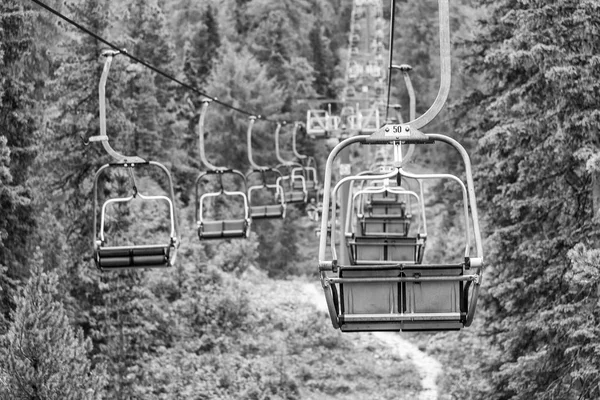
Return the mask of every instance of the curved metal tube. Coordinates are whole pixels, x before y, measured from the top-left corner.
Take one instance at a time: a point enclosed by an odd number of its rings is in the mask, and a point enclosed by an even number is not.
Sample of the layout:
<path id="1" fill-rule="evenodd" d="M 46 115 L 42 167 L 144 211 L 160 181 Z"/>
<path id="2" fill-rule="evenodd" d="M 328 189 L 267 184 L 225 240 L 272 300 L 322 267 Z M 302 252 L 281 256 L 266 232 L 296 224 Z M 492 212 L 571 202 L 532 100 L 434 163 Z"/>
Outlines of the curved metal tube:
<path id="1" fill-rule="evenodd" d="M 252 146 L 252 130 L 255 122 L 257 118 L 256 116 L 249 116 L 249 123 L 247 131 L 247 149 L 248 160 L 250 165 L 252 169 L 256 170 L 260 170 L 269 169 L 269 166 L 261 166 L 256 163 L 253 159 Z M 279 128 L 279 123 L 278 126 Z"/>
<path id="2" fill-rule="evenodd" d="M 469 202 L 472 219 L 475 242 L 478 257 L 483 259 L 483 248 L 478 215 L 472 170 L 470 159 L 469 155 L 461 144 L 454 139 L 444 135 L 432 133 L 426 135 L 437 141 L 441 141 L 451 145 L 458 151 L 462 158 L 465 166 L 465 170 Z"/>
<path id="3" fill-rule="evenodd" d="M 349 206 L 347 212 L 345 232 L 354 234 L 354 227 L 352 227 L 350 223 L 352 207 L 356 203 L 356 199 L 359 195 L 361 196 L 364 194 L 372 194 L 381 193 L 386 191 L 397 194 L 406 195 L 414 197 L 419 204 L 422 203 L 416 193 L 412 191 L 401 189 L 403 190 L 397 190 L 397 187 L 388 187 L 383 186 L 379 187 L 368 187 L 357 192 L 351 197 L 351 201 L 349 201 Z M 423 212 L 418 222 L 417 229 L 418 233 L 420 231 L 422 226 L 422 222 L 424 223 L 425 219 L 424 208 Z M 426 230 L 422 233 L 426 235 Z"/>
<path id="4" fill-rule="evenodd" d="M 251 204 L 252 192 L 261 189 L 274 189 L 275 191 L 276 197 L 280 198 L 280 200 L 279 204 L 284 207 L 284 210 L 286 207 L 284 194 L 284 190 L 283 188 L 280 184 L 274 183 L 276 184 L 272 184 L 260 185 L 250 186 L 248 190 L 248 199 Z"/>
<path id="5" fill-rule="evenodd" d="M 241 172 L 237 170 L 230 170 L 218 169 L 216 170 L 210 170 L 202 173 L 196 178 L 195 183 L 195 212 L 197 217 L 199 214 L 200 201 L 199 186 L 200 180 L 205 176 L 213 174 L 222 176 L 227 173 L 239 176 L 242 180 L 243 184 L 243 193 L 245 193 L 247 184 L 245 175 Z M 221 184 L 221 189 L 217 192 L 211 192 L 217 194 L 236 193 L 239 191 L 226 191 Z M 249 211 L 248 212 L 247 198 L 244 203 L 245 203 L 245 211 L 247 215 Z M 243 195 L 246 196 L 246 194 Z"/>
<path id="6" fill-rule="evenodd" d="M 404 176 L 411 178 L 418 179 L 448 179 L 453 180 L 458 183 L 462 190 L 463 194 L 463 210 L 465 214 L 465 237 L 466 241 L 465 252 L 465 257 L 469 257 L 471 242 L 471 234 L 469 220 L 469 198 L 467 193 L 467 189 L 462 181 L 457 177 L 453 175 L 449 174 L 416 174 L 404 171 L 400 167 L 400 173 Z"/>
<path id="7" fill-rule="evenodd" d="M 102 142 L 103 147 L 108 154 L 114 159 L 116 163 L 145 163 L 145 160 L 137 156 L 126 156 L 115 151 L 110 145 L 108 141 L 109 139 L 107 135 L 106 122 L 106 98 L 105 91 L 106 83 L 113 57 L 121 52 L 119 51 L 108 50 L 102 53 L 106 58 L 99 85 L 100 132 L 100 136 L 91 137 L 89 141 L 98 141 Z"/>
<path id="8" fill-rule="evenodd" d="M 175 222 L 174 213 L 174 207 L 172 201 L 168 197 L 163 195 L 151 196 L 147 196 L 137 193 L 137 195 L 133 195 L 125 197 L 117 198 L 112 198 L 105 201 L 102 206 L 101 213 L 100 228 L 99 237 L 102 242 L 104 242 L 104 235 L 105 219 L 106 209 L 108 205 L 115 203 L 128 202 L 134 199 L 138 196 L 144 200 L 163 200 L 167 202 L 169 206 L 170 218 L 171 223 L 171 227 L 170 238 L 176 238 Z"/>
<path id="9" fill-rule="evenodd" d="M 400 65 L 392 65 L 392 68 L 401 71 L 403 75 L 409 98 L 409 122 L 406 122 L 409 124 L 416 119 L 416 98 L 414 88 L 411 81 L 409 73 L 412 69 L 411 65 L 404 64 Z"/>
<path id="10" fill-rule="evenodd" d="M 395 170 L 391 172 L 386 174 L 381 175 L 377 175 L 355 176 L 349 176 L 344 178 L 339 181 L 331 192 L 331 199 L 333 200 L 331 204 L 332 216 L 336 216 L 337 200 L 337 193 L 342 186 L 346 183 L 358 180 L 378 180 L 388 178 L 395 177 L 397 173 Z M 334 217 L 331 224 L 331 247 L 332 261 L 337 264 L 337 256 L 335 248 L 335 227 L 336 225 Z M 324 211 L 330 208 L 326 206 L 330 203 L 327 204 L 324 199 L 323 205 L 324 204 L 323 216 L 327 213 Z M 327 232 L 325 229 L 320 232 Z"/>
<path id="11" fill-rule="evenodd" d="M 177 248 L 179 245 L 178 239 L 179 235 L 178 221 L 175 215 L 174 198 L 175 199 L 172 179 L 167 169 L 162 164 L 152 161 L 143 164 L 146 165 L 152 165 L 161 169 L 167 175 L 169 186 L 169 196 L 165 196 L 168 200 L 171 207 L 171 235 L 175 242 Z M 93 207 L 94 211 L 93 220 L 93 242 L 94 248 L 96 247 L 97 221 L 98 195 L 98 180 L 103 171 L 109 168 L 116 168 L 120 167 L 127 168 L 132 168 L 128 166 L 117 164 L 105 164 L 97 171 L 94 177 L 93 192 Z M 141 198 L 146 199 L 151 198 L 155 196 L 145 196 L 138 192 Z"/>
<path id="12" fill-rule="evenodd" d="M 285 164 L 289 161 L 287 161 L 281 156 L 280 149 L 279 139 L 280 135 L 281 125 L 280 123 L 277 123 L 275 134 L 276 155 L 277 160 L 282 164 Z"/>
<path id="13" fill-rule="evenodd" d="M 199 200 L 199 207 L 197 215 L 198 219 L 197 223 L 200 224 L 204 221 L 203 214 L 203 207 L 204 199 L 210 197 L 217 197 L 221 195 L 236 196 L 241 196 L 243 200 L 244 206 L 244 219 L 249 221 L 249 213 L 248 200 L 246 195 L 244 192 L 236 191 L 228 191 L 224 190 L 220 192 L 212 192 L 206 193 L 201 196 Z"/>
<path id="14" fill-rule="evenodd" d="M 319 266 L 324 267 L 332 264 L 325 262 L 325 256 L 327 244 L 327 225 L 329 217 L 329 205 L 331 197 L 329 190 L 331 188 L 332 178 L 332 173 L 325 174 L 323 200 L 322 198 L 323 208 L 321 223 L 321 232 L 319 246 Z M 330 153 L 327 160 L 325 171 L 332 171 L 333 167 L 333 163 L 336 157 L 340 152 L 343 149 L 349 145 L 355 143 L 365 142 L 370 137 L 367 135 L 360 135 L 351 137 L 350 137 L 337 144 Z"/>
<path id="15" fill-rule="evenodd" d="M 206 156 L 205 149 L 204 132 L 204 127 L 207 110 L 211 100 L 205 98 L 202 102 L 202 106 L 201 110 L 198 124 L 199 146 L 199 153 L 201 161 L 205 168 L 209 170 L 222 170 L 227 169 L 224 167 L 219 167 L 214 165 L 209 162 Z"/>
<path id="16" fill-rule="evenodd" d="M 429 109 L 422 115 L 408 123 L 413 128 L 419 129 L 430 123 L 439 113 L 443 107 L 449 94 L 451 79 L 450 29 L 449 14 L 449 5 L 448 0 L 438 0 L 439 16 L 440 61 L 440 87 L 436 99 Z"/>
<path id="17" fill-rule="evenodd" d="M 292 147 L 293 153 L 298 159 L 303 160 L 307 158 L 308 156 L 300 154 L 297 150 L 297 142 L 296 144 L 297 136 L 297 130 L 300 125 L 300 123 L 296 122 L 294 126 L 294 128 L 292 132 L 292 139 L 293 137 L 292 143 Z"/>

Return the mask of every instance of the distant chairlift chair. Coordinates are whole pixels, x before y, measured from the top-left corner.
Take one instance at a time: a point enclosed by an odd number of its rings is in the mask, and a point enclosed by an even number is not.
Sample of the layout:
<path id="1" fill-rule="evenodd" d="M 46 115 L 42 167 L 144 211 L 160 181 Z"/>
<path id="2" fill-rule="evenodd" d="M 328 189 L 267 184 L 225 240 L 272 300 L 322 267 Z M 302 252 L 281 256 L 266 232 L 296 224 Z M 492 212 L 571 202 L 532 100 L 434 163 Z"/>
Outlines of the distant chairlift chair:
<path id="1" fill-rule="evenodd" d="M 249 237 L 251 224 L 249 203 L 246 191 L 246 179 L 243 173 L 237 170 L 213 165 L 207 160 L 205 152 L 204 131 L 205 118 L 210 100 L 203 100 L 198 126 L 199 142 L 199 152 L 202 164 L 207 169 L 200 173 L 195 182 L 195 206 L 197 219 L 198 235 L 200 240 L 244 238 Z M 220 199 L 230 204 L 234 204 L 235 211 L 242 215 L 231 218 L 208 217 L 206 205 L 210 200 L 214 201 Z M 217 176 L 219 184 L 219 191 L 207 191 L 201 194 L 200 185 L 203 179 L 208 176 Z M 225 176 L 237 177 L 243 183 L 243 190 L 225 190 L 223 180 Z M 241 209 L 237 208 L 240 203 Z"/>
<path id="2" fill-rule="evenodd" d="M 276 156 L 279 163 L 276 168 L 281 172 L 282 176 L 281 181 L 285 191 L 285 200 L 286 204 L 292 204 L 305 203 L 308 201 L 307 174 L 302 164 L 291 160 L 287 160 L 282 156 L 280 146 L 280 126 L 279 126 L 275 133 Z M 295 131 L 298 125 L 294 126 Z"/>
<path id="3" fill-rule="evenodd" d="M 266 166 L 261 166 L 256 163 L 253 158 L 252 145 L 252 130 L 257 117 L 251 116 L 249 120 L 249 124 L 247 132 L 247 148 L 248 160 L 252 169 L 246 175 L 248 182 L 259 182 L 256 184 L 250 184 L 248 191 L 248 197 L 250 204 L 250 215 L 253 220 L 264 219 L 280 219 L 285 217 L 287 200 L 282 184 L 283 176 L 279 170 Z M 281 125 L 277 123 L 276 132 L 280 129 Z M 270 201 L 265 201 L 266 197 Z"/>
<path id="4" fill-rule="evenodd" d="M 303 166 L 300 168 L 294 168 L 292 171 L 292 178 L 297 190 L 304 189 L 304 187 L 300 187 L 303 181 L 295 179 L 295 176 L 301 173 L 304 178 L 305 187 L 309 201 L 314 198 L 317 203 L 319 199 L 320 184 L 318 177 L 318 173 L 316 161 L 314 157 L 305 155 L 299 153 L 297 147 L 297 132 L 301 125 L 300 123 L 296 123 L 292 132 L 292 150 L 294 155 Z"/>

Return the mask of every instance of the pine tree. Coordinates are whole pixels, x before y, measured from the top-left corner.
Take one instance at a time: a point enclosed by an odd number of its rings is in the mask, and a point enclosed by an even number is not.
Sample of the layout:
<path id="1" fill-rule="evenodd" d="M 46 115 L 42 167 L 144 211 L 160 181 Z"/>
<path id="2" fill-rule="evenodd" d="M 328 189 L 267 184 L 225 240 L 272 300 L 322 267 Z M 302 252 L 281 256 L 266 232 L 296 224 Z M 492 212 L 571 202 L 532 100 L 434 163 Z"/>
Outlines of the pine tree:
<path id="1" fill-rule="evenodd" d="M 69 399 L 74 400 L 103 398 L 103 386 L 102 373 L 97 370 L 92 370 L 90 361 L 87 357 L 91 349 L 91 341 L 84 338 L 81 330 L 75 330 L 71 327 L 65 310 L 59 299 L 63 296 L 58 289 L 58 275 L 52 272 L 44 272 L 43 260 L 38 256 L 32 269 L 32 276 L 16 298 L 16 309 L 12 316 L 13 321 L 7 334 L 0 339 L 0 399 L 6 400 L 53 399 Z"/>
<path id="2" fill-rule="evenodd" d="M 219 29 L 213 8 L 209 4 L 202 15 L 200 24 L 195 27 L 196 31 L 191 40 L 185 44 L 184 67 L 183 71 L 189 83 L 196 87 L 201 88 L 206 84 L 216 58 L 218 55 L 218 50 L 221 44 Z"/>
<path id="3" fill-rule="evenodd" d="M 597 321 L 598 315 L 590 305 L 598 302 L 598 292 L 580 278 L 585 274 L 595 277 L 597 266 L 591 267 L 592 255 L 585 255 L 581 246 L 597 246 L 600 230 L 598 221 L 593 219 L 592 198 L 592 176 L 586 164 L 600 147 L 598 128 L 600 121 L 597 105 L 600 101 L 600 70 L 597 66 L 600 43 L 595 39 L 600 25 L 600 6 L 599 2 L 562 0 L 521 2 L 514 0 L 496 1 L 479 1 L 491 11 L 472 47 L 472 56 L 468 63 L 468 73 L 482 76 L 482 87 L 470 93 L 464 103 L 470 123 L 464 134 L 479 138 L 476 160 L 480 195 L 486 214 L 487 233 L 490 237 L 485 278 L 488 283 L 482 302 L 489 312 L 484 331 L 500 358 L 486 360 L 481 368 L 489 374 L 493 399 L 565 398 L 597 398 L 600 377 L 596 349 L 600 343 L 596 328 L 585 323 L 582 317 Z M 582 359 L 592 363 L 583 368 Z"/>
<path id="4" fill-rule="evenodd" d="M 317 22 L 309 34 L 309 39 L 313 52 L 311 58 L 315 72 L 315 81 L 314 85 L 318 94 L 331 98 L 335 96 L 334 90 L 332 86 L 334 66 L 334 62 L 333 57 L 326 43 L 326 40 L 323 36 L 321 23 Z"/>
<path id="5" fill-rule="evenodd" d="M 31 82 L 37 80 L 28 72 L 27 59 L 31 53 L 32 39 L 31 30 L 32 12 L 18 1 L 8 0 L 0 4 L 0 216 L 0 294 L 0 334 L 5 330 L 5 320 L 8 316 L 11 305 L 10 298 L 17 281 L 27 275 L 28 247 L 31 235 L 35 230 L 35 217 L 32 204 L 33 192 L 31 185 L 32 173 L 32 164 L 37 154 L 36 143 L 38 136 L 34 96 L 34 86 Z"/>
<path id="6" fill-rule="evenodd" d="M 278 86 L 274 78 L 269 78 L 265 67 L 246 49 L 236 52 L 232 43 L 225 42 L 221 48 L 220 58 L 211 75 L 207 91 L 223 102 L 228 103 L 245 110 L 256 110 L 270 116 L 279 112 L 284 101 L 282 88 Z M 216 104 L 212 104 L 206 120 L 206 125 L 208 134 L 207 149 L 209 159 L 217 165 L 226 165 L 244 171 L 248 169 L 246 144 L 247 116 L 235 111 L 223 108 Z M 266 124 L 259 121 L 255 125 L 253 139 L 257 149 L 263 148 L 272 155 L 274 147 L 274 127 L 272 123 Z M 262 155 L 257 151 L 257 158 Z"/>

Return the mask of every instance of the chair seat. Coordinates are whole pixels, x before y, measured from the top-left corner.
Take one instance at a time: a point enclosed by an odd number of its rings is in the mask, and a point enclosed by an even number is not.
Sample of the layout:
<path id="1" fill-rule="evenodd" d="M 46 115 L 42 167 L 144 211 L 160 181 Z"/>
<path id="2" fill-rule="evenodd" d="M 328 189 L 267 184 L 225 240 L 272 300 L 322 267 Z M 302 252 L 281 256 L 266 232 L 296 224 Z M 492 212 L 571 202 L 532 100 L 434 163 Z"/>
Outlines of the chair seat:
<path id="1" fill-rule="evenodd" d="M 414 265 L 408 264 L 391 266 L 379 265 L 349 266 L 340 266 L 339 277 L 347 280 L 339 284 L 341 320 L 341 330 L 346 332 L 357 331 L 389 330 L 394 331 L 455 330 L 463 328 L 466 306 L 464 300 L 464 282 L 457 280 L 419 281 L 402 282 L 394 279 L 429 277 L 447 278 L 452 276 L 459 277 L 464 274 L 463 265 Z M 379 278 L 376 282 L 367 282 L 371 278 Z"/>
<path id="2" fill-rule="evenodd" d="M 198 229 L 198 234 L 200 239 L 215 239 L 238 238 L 243 238 L 247 237 L 248 225 L 248 221 L 245 219 L 236 219 L 232 220 L 203 221 Z"/>
<path id="3" fill-rule="evenodd" d="M 411 219 L 405 217 L 400 215 L 395 216 L 365 216 L 360 221 L 361 232 L 363 236 L 379 236 L 383 235 L 400 237 L 407 236 L 410 228 Z"/>
<path id="4" fill-rule="evenodd" d="M 289 192 L 286 192 L 285 195 L 286 203 L 301 203 L 305 202 L 305 193 L 302 191 L 293 191 Z"/>
<path id="5" fill-rule="evenodd" d="M 285 214 L 285 207 L 279 203 L 275 205 L 268 205 L 250 206 L 250 214 L 252 219 L 267 219 L 284 218 Z"/>
<path id="6" fill-rule="evenodd" d="M 395 237 L 391 236 L 383 237 L 356 236 L 353 240 L 348 241 L 350 252 L 351 264 L 360 264 L 365 263 L 369 264 L 384 263 L 413 263 L 420 262 L 419 257 L 423 243 L 418 239 L 414 237 Z"/>
<path id="7" fill-rule="evenodd" d="M 405 208 L 402 204 L 398 203 L 386 203 L 382 204 L 371 204 L 366 207 L 366 213 L 371 216 L 375 217 L 388 216 L 404 216 L 406 212 Z"/>
<path id="8" fill-rule="evenodd" d="M 293 190 L 302 191 L 305 189 L 305 184 L 304 184 L 301 182 L 294 181 L 292 186 Z"/>
<path id="9" fill-rule="evenodd" d="M 95 259 L 97 267 L 102 270 L 140 268 L 164 268 L 170 266 L 170 255 L 171 245 L 157 245 L 155 246 L 109 247 L 101 247 L 96 250 Z"/>

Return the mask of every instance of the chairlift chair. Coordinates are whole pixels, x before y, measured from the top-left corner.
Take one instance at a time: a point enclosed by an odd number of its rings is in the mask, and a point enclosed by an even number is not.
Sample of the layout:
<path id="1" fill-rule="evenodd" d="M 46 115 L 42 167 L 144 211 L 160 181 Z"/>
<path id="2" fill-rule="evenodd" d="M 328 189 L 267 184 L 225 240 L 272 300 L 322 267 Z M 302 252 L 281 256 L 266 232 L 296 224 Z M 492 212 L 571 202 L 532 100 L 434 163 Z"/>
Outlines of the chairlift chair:
<path id="1" fill-rule="evenodd" d="M 426 236 L 425 210 L 422 206 L 416 235 L 408 236 L 407 228 L 410 224 L 410 220 L 404 212 L 397 214 L 382 214 L 374 216 L 368 216 L 360 212 L 361 205 L 357 198 L 388 192 L 392 193 L 396 196 L 411 197 L 419 201 L 419 196 L 414 192 L 406 190 L 400 187 L 382 186 L 370 186 L 356 192 L 348 198 L 348 202 L 345 231 L 350 258 L 349 262 L 354 265 L 379 263 L 384 264 L 394 264 L 398 262 L 415 263 L 421 263 Z M 380 180 L 380 175 L 360 175 L 348 179 L 351 180 Z M 398 200 L 390 202 L 386 196 L 385 206 L 402 205 Z"/>
<path id="2" fill-rule="evenodd" d="M 249 202 L 246 189 L 246 176 L 238 170 L 216 166 L 209 162 L 205 152 L 204 129 L 205 120 L 210 100 L 204 99 L 202 105 L 198 126 L 200 160 L 206 170 L 200 173 L 195 182 L 195 204 L 198 236 L 200 240 L 210 240 L 244 238 L 249 237 L 251 223 Z M 237 204 L 234 208 L 236 215 L 228 218 L 220 216 L 208 216 L 206 203 L 220 199 L 230 204 Z M 210 176 L 218 178 L 219 190 L 206 190 L 202 193 L 200 186 L 203 179 Z M 224 176 L 236 177 L 242 184 L 242 190 L 227 190 L 224 185 Z M 238 209 L 240 203 L 242 209 Z"/>
<path id="3" fill-rule="evenodd" d="M 470 324 L 474 312 L 481 272 L 481 247 L 477 224 L 474 218 L 474 197 L 468 194 L 472 192 L 457 177 L 447 174 L 414 175 L 399 168 L 383 177 L 391 178 L 396 174 L 417 179 L 455 179 L 463 188 L 465 220 L 471 215 L 471 221 L 465 221 L 465 261 L 442 264 L 422 264 L 422 251 L 427 232 L 411 236 L 395 232 L 370 232 L 366 235 L 358 235 L 346 229 L 346 242 L 350 250 L 348 263 L 342 263 L 337 259 L 335 247 L 336 223 L 331 219 L 331 260 L 321 259 L 320 265 L 322 282 L 332 315 L 332 322 L 344 331 L 379 330 L 438 330 L 459 329 Z M 329 199 L 327 185 L 331 172 L 326 169 L 324 204 L 332 203 L 332 210 L 335 210 L 334 200 L 344 180 L 340 181 L 333 190 Z M 469 222 L 474 226 L 478 257 L 470 257 L 471 237 Z M 371 189 L 357 195 L 363 195 L 380 190 L 395 191 L 391 188 Z M 398 194 L 409 195 L 418 200 L 417 193 L 398 190 Z M 324 257 L 327 244 L 320 241 L 320 256 Z M 322 229 L 327 216 L 328 208 L 324 207 Z M 474 283 L 475 287 L 468 303 L 469 294 L 468 290 Z M 350 177 L 344 179 L 370 179 L 366 177 Z M 352 140 L 358 136 L 342 142 L 336 148 Z M 375 175 L 369 178 L 377 179 L 382 177 Z M 438 141 L 446 138 L 439 135 Z"/>
<path id="4" fill-rule="evenodd" d="M 292 133 L 292 150 L 294 155 L 300 162 L 302 166 L 301 168 L 294 168 L 292 171 L 292 175 L 302 174 L 309 202 L 313 198 L 318 201 L 318 194 L 320 190 L 320 186 L 316 161 L 314 157 L 305 155 L 299 153 L 297 147 L 297 132 L 301 125 L 298 121 L 294 126 Z M 299 180 L 294 180 L 297 189 L 300 189 Z"/>
<path id="5" fill-rule="evenodd" d="M 246 177 L 249 183 L 248 193 L 248 197 L 250 204 L 250 214 L 252 219 L 280 219 L 285 217 L 287 200 L 284 189 L 282 185 L 283 176 L 279 170 L 266 166 L 261 166 L 256 163 L 253 158 L 252 145 L 252 130 L 257 117 L 251 115 L 247 132 L 248 160 L 252 169 L 247 173 Z M 267 197 L 270 201 L 265 202 L 264 198 L 260 200 L 256 199 L 261 195 Z M 277 124 L 276 131 L 278 131 L 281 125 Z M 253 180 L 259 182 L 256 184 L 252 184 Z"/>
<path id="6" fill-rule="evenodd" d="M 197 232 L 200 240 L 246 238 L 249 236 L 250 232 L 251 218 L 250 220 L 248 199 L 245 191 L 230 191 L 225 189 L 223 181 L 224 176 L 230 175 L 239 177 L 241 181 L 245 183 L 245 175 L 239 171 L 232 169 L 217 169 L 202 172 L 197 178 L 195 183 L 196 193 L 196 200 Z M 232 218 L 212 218 L 207 215 L 206 205 L 210 200 L 223 199 L 225 198 L 230 199 L 232 204 L 235 204 L 235 200 L 241 201 L 243 214 Z M 217 176 L 219 183 L 219 190 L 215 191 L 206 191 L 200 195 L 200 184 L 203 178 L 213 175 Z"/>
<path id="7" fill-rule="evenodd" d="M 113 57 L 121 52 L 115 51 L 105 51 L 102 55 L 106 57 L 99 85 L 100 125 L 100 135 L 89 138 L 90 142 L 101 142 L 105 151 L 113 158 L 113 162 L 102 166 L 95 174 L 93 186 L 93 257 L 96 265 L 101 271 L 147 268 L 160 268 L 171 267 L 175 262 L 179 245 L 179 237 L 175 206 L 175 199 L 172 178 L 167 168 L 158 162 L 146 160 L 136 156 L 125 156 L 115 151 L 109 144 L 106 126 L 106 106 L 105 91 L 106 83 Z M 108 245 L 105 229 L 109 205 L 128 203 L 133 201 L 141 201 L 145 202 L 156 201 L 166 204 L 169 211 L 169 221 L 167 225 L 169 232 L 169 239 L 162 242 L 157 241 L 151 244 L 115 245 Z M 110 169 L 125 169 L 129 175 L 132 185 L 132 194 L 125 197 L 116 197 L 105 199 L 99 209 L 98 183 L 101 176 Z M 136 184 L 134 169 L 146 168 L 159 169 L 167 178 L 168 186 L 167 195 L 145 195 L 140 192 Z"/>
<path id="8" fill-rule="evenodd" d="M 448 96 L 450 84 L 450 53 L 449 10 L 448 0 L 438 0 L 439 12 L 440 62 L 440 87 L 435 101 L 425 113 L 405 124 L 387 123 L 372 134 L 354 136 L 341 141 L 331 152 L 325 165 L 323 211 L 321 230 L 325 230 L 331 225 L 331 244 L 327 244 L 326 237 L 321 236 L 319 247 L 319 272 L 332 325 L 344 331 L 411 330 L 456 330 L 470 326 L 474 318 L 482 276 L 483 252 L 470 159 L 464 148 L 455 140 L 447 136 L 435 133 L 424 133 L 420 130 L 431 122 L 440 112 Z M 340 152 L 353 144 L 394 146 L 394 162 L 388 177 L 423 179 L 450 179 L 458 183 L 462 190 L 465 222 L 464 241 L 464 259 L 435 264 L 423 262 L 406 261 L 403 255 L 392 255 L 391 260 L 379 260 L 362 264 L 352 264 L 342 251 L 345 247 L 345 237 L 341 237 L 336 247 L 336 220 L 329 217 L 329 204 L 334 211 L 340 186 L 357 178 L 352 176 L 341 179 L 332 189 L 334 162 Z M 403 157 L 401 144 L 412 145 L 444 143 L 454 148 L 461 156 L 465 170 L 465 181 L 451 174 L 415 174 L 405 171 L 404 167 L 409 157 Z"/>
<path id="9" fill-rule="evenodd" d="M 291 204 L 306 203 L 308 200 L 308 193 L 307 182 L 309 179 L 308 173 L 302 164 L 294 161 L 283 158 L 280 147 L 280 124 L 277 128 L 275 134 L 276 157 L 279 163 L 276 168 L 281 172 L 282 176 L 280 181 L 285 190 L 285 199 L 286 203 Z M 299 126 L 299 124 L 295 124 L 293 132 L 295 133 Z M 313 182 L 316 177 L 313 175 Z M 312 187 L 314 183 L 310 183 Z"/>

